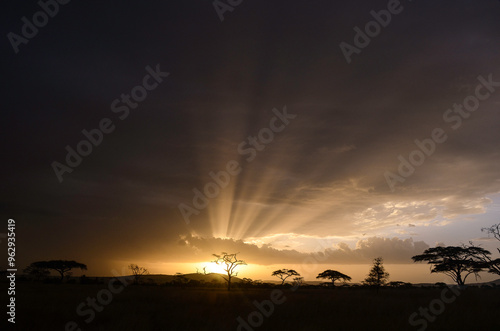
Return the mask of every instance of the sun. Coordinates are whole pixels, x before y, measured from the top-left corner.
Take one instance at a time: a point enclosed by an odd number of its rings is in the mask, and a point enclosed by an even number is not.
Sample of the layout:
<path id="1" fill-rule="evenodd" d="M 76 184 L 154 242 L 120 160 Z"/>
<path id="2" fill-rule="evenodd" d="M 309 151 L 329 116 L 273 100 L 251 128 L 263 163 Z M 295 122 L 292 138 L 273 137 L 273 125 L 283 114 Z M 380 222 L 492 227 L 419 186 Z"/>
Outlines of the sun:
<path id="1" fill-rule="evenodd" d="M 207 273 L 212 273 L 227 274 L 227 273 L 224 268 L 225 268 L 225 265 L 223 264 L 216 264 L 215 262 L 211 262 L 211 263 L 207 265 L 206 270 Z"/>

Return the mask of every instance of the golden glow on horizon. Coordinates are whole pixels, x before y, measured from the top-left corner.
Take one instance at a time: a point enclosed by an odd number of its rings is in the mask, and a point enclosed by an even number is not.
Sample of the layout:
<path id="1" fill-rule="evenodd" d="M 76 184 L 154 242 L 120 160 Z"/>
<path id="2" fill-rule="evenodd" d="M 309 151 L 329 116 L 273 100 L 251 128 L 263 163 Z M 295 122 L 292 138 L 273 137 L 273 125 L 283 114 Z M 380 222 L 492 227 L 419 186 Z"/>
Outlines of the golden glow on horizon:
<path id="1" fill-rule="evenodd" d="M 294 269 L 304 277 L 306 282 L 317 281 L 316 276 L 321 272 L 328 269 L 338 270 L 352 277 L 352 283 L 359 283 L 365 278 L 372 264 L 331 265 L 333 264 L 315 264 L 266 265 L 250 264 L 250 265 L 238 267 L 238 278 L 249 278 L 253 280 L 271 281 L 279 280 L 271 275 L 272 271 L 284 268 Z M 390 275 L 389 281 L 401 281 L 415 283 L 434 283 L 439 282 L 452 283 L 451 279 L 443 274 L 431 274 L 427 264 L 384 264 L 386 270 Z M 202 273 L 203 266 L 207 266 L 207 274 L 209 263 L 199 262 L 201 263 L 174 263 L 162 264 L 161 269 L 155 268 L 155 266 L 146 264 L 151 274 L 167 274 L 171 275 L 177 272 L 184 273 L 195 273 L 197 268 Z M 482 273 L 478 282 L 485 282 L 497 279 L 493 274 Z M 210 272 L 226 274 L 226 271 L 219 272 L 214 269 Z M 470 280 L 472 284 L 476 280 Z"/>

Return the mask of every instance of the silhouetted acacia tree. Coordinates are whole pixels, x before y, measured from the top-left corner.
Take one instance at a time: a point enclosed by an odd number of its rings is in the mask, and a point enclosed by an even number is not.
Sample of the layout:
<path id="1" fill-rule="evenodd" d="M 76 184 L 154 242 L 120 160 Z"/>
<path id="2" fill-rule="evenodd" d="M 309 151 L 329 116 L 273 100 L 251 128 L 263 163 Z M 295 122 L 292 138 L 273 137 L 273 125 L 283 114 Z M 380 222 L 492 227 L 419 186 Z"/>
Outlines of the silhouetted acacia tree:
<path id="1" fill-rule="evenodd" d="M 433 266 L 431 268 L 431 273 L 443 273 L 453 279 L 459 286 L 463 286 L 468 276 L 474 274 L 477 278 L 479 272 L 486 268 L 485 262 L 482 257 L 491 255 L 491 252 L 479 247 L 461 245 L 463 246 L 448 246 L 444 247 L 440 246 L 425 250 L 423 254 L 414 256 L 412 258 L 414 262 L 419 262 L 426 261 Z"/>
<path id="2" fill-rule="evenodd" d="M 373 266 L 370 271 L 369 273 L 363 282 L 363 284 L 370 286 L 375 286 L 377 289 L 378 292 L 379 287 L 384 285 L 388 282 L 389 275 L 385 270 L 384 266 L 383 265 L 383 259 L 380 257 L 373 259 Z"/>
<path id="3" fill-rule="evenodd" d="M 216 258 L 213 262 L 219 265 L 223 265 L 225 270 L 227 274 L 227 278 L 223 276 L 227 283 L 227 288 L 229 292 L 231 288 L 231 283 L 232 277 L 237 276 L 238 273 L 234 270 L 241 265 L 246 265 L 245 261 L 237 259 L 237 253 L 231 254 L 224 252 L 220 254 L 211 254 Z"/>
<path id="4" fill-rule="evenodd" d="M 87 270 L 87 266 L 85 264 L 79 263 L 75 261 L 61 260 L 52 260 L 48 261 L 40 261 L 31 263 L 29 267 L 43 269 L 48 269 L 57 271 L 60 275 L 60 281 L 62 282 L 66 273 L 71 270 L 77 268 L 83 270 Z"/>
<path id="5" fill-rule="evenodd" d="M 500 223 L 498 224 L 492 225 L 491 227 L 487 228 L 483 228 L 482 230 L 483 232 L 487 232 L 488 234 L 492 234 L 496 239 L 500 241 Z M 500 252 L 500 248 L 497 248 L 499 252 Z"/>
<path id="6" fill-rule="evenodd" d="M 482 256 L 482 258 L 486 263 L 487 261 L 488 272 L 500 275 L 500 258 L 499 258 L 495 260 L 491 260 L 489 256 Z M 490 236 L 491 233 L 496 239 L 500 241 L 500 223 L 496 224 L 491 226 L 491 227 L 482 229 L 483 232 L 487 232 Z M 500 254 L 500 248 L 497 248 L 497 249 Z"/>
<path id="7" fill-rule="evenodd" d="M 304 277 L 294 277 L 293 279 L 296 285 L 300 286 L 301 285 L 304 283 Z"/>
<path id="8" fill-rule="evenodd" d="M 45 278 L 50 275 L 50 271 L 48 270 L 49 269 L 36 267 L 32 264 L 23 269 L 23 273 L 29 277 L 31 279 L 35 281 L 39 281 Z"/>
<path id="9" fill-rule="evenodd" d="M 300 274 L 294 270 L 292 269 L 279 269 L 281 270 L 277 270 L 272 273 L 272 276 L 275 276 L 281 279 L 282 281 L 281 285 L 283 285 L 287 278 L 291 277 L 292 276 L 300 276 Z"/>
<path id="10" fill-rule="evenodd" d="M 148 275 L 149 273 L 149 271 L 144 267 L 139 267 L 139 266 L 135 264 L 131 264 L 127 267 L 131 270 L 134 277 L 134 284 L 138 284 L 140 279 L 143 275 Z"/>
<path id="11" fill-rule="evenodd" d="M 336 286 L 335 285 L 335 281 L 337 280 L 350 281 L 351 277 L 337 271 L 328 269 L 319 274 L 316 278 L 319 279 L 330 279 L 332 283 L 332 287 Z"/>

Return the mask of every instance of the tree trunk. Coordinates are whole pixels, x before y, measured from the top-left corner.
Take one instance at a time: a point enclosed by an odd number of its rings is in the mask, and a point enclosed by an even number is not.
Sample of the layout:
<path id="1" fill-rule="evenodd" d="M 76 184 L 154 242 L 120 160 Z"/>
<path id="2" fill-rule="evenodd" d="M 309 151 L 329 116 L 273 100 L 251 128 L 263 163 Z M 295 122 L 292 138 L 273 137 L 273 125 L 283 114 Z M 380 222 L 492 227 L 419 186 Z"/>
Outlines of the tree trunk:
<path id="1" fill-rule="evenodd" d="M 230 291 L 231 287 L 231 278 L 229 275 L 228 280 L 228 291 Z"/>

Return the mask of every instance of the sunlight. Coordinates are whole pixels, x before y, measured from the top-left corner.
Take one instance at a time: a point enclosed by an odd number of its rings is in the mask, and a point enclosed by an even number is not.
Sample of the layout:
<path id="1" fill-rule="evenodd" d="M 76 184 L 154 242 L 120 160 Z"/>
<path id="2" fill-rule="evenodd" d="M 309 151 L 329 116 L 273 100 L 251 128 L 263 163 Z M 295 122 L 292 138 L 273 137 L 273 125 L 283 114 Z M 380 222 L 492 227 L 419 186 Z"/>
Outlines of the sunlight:
<path id="1" fill-rule="evenodd" d="M 213 262 L 211 262 L 211 263 L 207 265 L 206 270 L 207 273 L 217 273 L 224 274 L 228 273 L 224 270 L 224 265 L 217 264 Z"/>
<path id="2" fill-rule="evenodd" d="M 212 262 L 211 263 L 205 264 L 201 264 L 198 268 L 200 272 L 203 272 L 203 267 L 206 267 L 205 270 L 206 274 L 212 273 L 216 273 L 226 275 L 227 273 L 225 270 L 225 265 L 217 265 L 216 263 Z M 241 265 L 237 268 L 236 272 L 238 272 L 238 276 L 241 275 L 245 274 L 246 275 L 241 277 L 246 277 L 247 274 L 250 270 L 250 272 L 254 271 L 255 267 L 254 268 L 250 267 L 250 269 L 248 265 Z"/>

